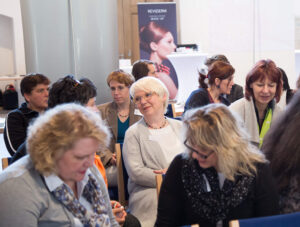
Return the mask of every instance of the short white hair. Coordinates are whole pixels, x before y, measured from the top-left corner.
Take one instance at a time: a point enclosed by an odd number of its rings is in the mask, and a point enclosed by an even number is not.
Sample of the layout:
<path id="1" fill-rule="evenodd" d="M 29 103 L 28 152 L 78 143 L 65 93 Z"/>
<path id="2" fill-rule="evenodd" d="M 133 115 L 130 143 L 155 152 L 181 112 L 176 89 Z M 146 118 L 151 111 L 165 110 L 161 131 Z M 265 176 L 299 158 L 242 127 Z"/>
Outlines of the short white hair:
<path id="1" fill-rule="evenodd" d="M 134 83 L 132 85 L 130 88 L 130 93 L 131 97 L 134 97 L 136 92 L 138 91 L 151 92 L 156 93 L 160 98 L 166 97 L 166 99 L 164 103 L 165 113 L 167 110 L 167 109 L 169 98 L 169 93 L 167 88 L 163 82 L 158 79 L 154 77 L 148 76 L 147 76 L 140 79 Z"/>

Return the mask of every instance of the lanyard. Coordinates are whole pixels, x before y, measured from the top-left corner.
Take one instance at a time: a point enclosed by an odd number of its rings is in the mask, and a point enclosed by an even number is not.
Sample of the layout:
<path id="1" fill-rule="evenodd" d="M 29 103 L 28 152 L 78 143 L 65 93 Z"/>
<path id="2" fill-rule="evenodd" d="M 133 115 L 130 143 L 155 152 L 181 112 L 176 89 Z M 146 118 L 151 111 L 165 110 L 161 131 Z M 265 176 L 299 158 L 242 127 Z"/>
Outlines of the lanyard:
<path id="1" fill-rule="evenodd" d="M 263 139 L 265 135 L 268 131 L 270 127 L 272 119 L 272 110 L 270 107 L 267 112 L 266 116 L 263 123 L 259 137 L 259 147 L 260 149 L 263 143 Z"/>

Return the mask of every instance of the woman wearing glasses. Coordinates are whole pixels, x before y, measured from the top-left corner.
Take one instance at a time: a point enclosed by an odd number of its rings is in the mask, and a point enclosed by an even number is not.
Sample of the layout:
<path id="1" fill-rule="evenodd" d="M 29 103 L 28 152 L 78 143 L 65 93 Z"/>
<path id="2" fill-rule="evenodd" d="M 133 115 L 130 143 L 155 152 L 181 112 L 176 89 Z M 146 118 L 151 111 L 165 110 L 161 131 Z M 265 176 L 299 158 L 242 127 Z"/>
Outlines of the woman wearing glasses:
<path id="1" fill-rule="evenodd" d="M 129 177 L 128 185 L 129 195 L 129 208 L 132 214 L 136 216 L 140 221 L 143 227 L 153 226 L 156 218 L 157 204 L 157 197 L 155 177 L 155 173 L 164 173 L 175 156 L 183 151 L 184 147 L 180 139 L 180 133 L 182 126 L 182 122 L 172 119 L 166 118 L 164 115 L 168 104 L 169 94 L 165 85 L 159 80 L 153 77 L 144 77 L 133 84 L 130 89 L 130 93 L 137 107 L 143 115 L 143 119 L 138 122 L 129 128 L 126 132 L 123 149 L 124 161 Z"/>
<path id="2" fill-rule="evenodd" d="M 264 155 L 249 142 L 242 128 L 233 115 L 225 105 L 219 104 L 211 104 L 204 107 L 191 110 L 186 113 L 184 117 L 185 133 L 185 139 L 186 152 L 176 157 L 172 162 L 165 177 L 160 191 L 157 218 L 155 226 L 176 226 L 194 224 L 199 224 L 206 227 L 217 226 L 228 226 L 229 220 L 254 217 L 273 215 L 278 213 L 278 196 L 275 187 L 274 181 L 272 177 Z"/>
<path id="3" fill-rule="evenodd" d="M 220 60 L 215 62 L 209 67 L 207 75 L 199 73 L 199 88 L 191 93 L 191 94 L 187 100 L 184 108 L 186 112 L 189 109 L 203 106 L 212 103 L 222 103 L 228 106 L 231 103 L 227 99 L 222 96 L 223 93 L 229 95 L 232 87 L 234 83 L 233 80 L 233 76 L 235 69 L 228 63 L 224 62 Z"/>
<path id="4" fill-rule="evenodd" d="M 124 138 L 126 130 L 133 124 L 139 120 L 141 116 L 135 114 L 135 108 L 133 103 L 131 102 L 129 94 L 129 89 L 135 80 L 133 76 L 121 70 L 110 72 L 107 78 L 107 84 L 111 91 L 111 95 L 114 101 L 97 106 L 100 112 L 102 117 L 107 123 L 111 131 L 112 136 L 109 147 L 105 151 L 100 154 L 102 162 L 105 167 L 108 181 L 108 186 L 111 187 L 117 186 L 117 175 L 115 147 L 115 143 L 123 143 Z"/>

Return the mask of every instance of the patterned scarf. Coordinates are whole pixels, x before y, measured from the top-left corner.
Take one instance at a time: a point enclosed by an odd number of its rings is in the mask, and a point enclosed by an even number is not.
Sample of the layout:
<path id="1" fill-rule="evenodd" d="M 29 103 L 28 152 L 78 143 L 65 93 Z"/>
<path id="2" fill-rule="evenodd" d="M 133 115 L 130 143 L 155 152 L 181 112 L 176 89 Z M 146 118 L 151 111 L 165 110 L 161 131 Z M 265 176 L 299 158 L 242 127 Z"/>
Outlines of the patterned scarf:
<path id="1" fill-rule="evenodd" d="M 83 191 L 83 196 L 88 202 L 92 204 L 93 212 L 87 210 L 76 198 L 70 188 L 63 184 L 57 188 L 52 192 L 56 199 L 58 199 L 73 215 L 73 216 L 77 218 L 83 223 L 84 227 L 106 227 L 110 226 L 110 220 L 102 193 L 95 179 L 89 173 L 89 179 Z"/>
<path id="2" fill-rule="evenodd" d="M 187 195 L 188 199 L 192 206 L 192 209 L 196 216 L 206 219 L 213 223 L 216 223 L 221 220 L 225 219 L 232 208 L 236 207 L 244 201 L 247 197 L 254 181 L 254 176 L 236 176 L 234 182 L 225 179 L 222 189 L 220 189 L 218 175 L 214 168 L 202 169 L 196 161 L 188 159 L 183 161 L 182 178 L 184 189 Z M 210 193 L 207 190 L 207 186 L 203 174 L 204 174 L 208 181 L 211 189 Z"/>

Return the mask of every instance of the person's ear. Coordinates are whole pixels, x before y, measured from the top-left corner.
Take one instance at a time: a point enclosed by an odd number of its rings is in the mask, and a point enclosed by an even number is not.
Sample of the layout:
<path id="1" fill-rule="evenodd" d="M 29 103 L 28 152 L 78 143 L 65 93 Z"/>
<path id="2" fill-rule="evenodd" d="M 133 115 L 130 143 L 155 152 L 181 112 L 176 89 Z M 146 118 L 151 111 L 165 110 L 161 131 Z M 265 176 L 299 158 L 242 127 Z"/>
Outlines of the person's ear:
<path id="1" fill-rule="evenodd" d="M 253 83 L 251 83 L 250 86 L 251 89 L 253 89 Z"/>
<path id="2" fill-rule="evenodd" d="M 150 45 L 151 50 L 153 51 L 157 51 L 158 47 L 157 43 L 153 42 L 151 42 Z"/>
<path id="3" fill-rule="evenodd" d="M 30 101 L 30 94 L 24 93 L 24 95 L 23 95 L 26 102 L 29 103 Z"/>
<path id="4" fill-rule="evenodd" d="M 219 78 L 215 78 L 215 85 L 218 87 L 220 85 L 221 81 Z"/>
<path id="5" fill-rule="evenodd" d="M 167 97 L 166 93 L 165 95 L 164 93 L 163 99 L 164 103 L 166 101 Z"/>

